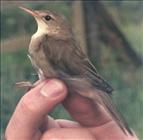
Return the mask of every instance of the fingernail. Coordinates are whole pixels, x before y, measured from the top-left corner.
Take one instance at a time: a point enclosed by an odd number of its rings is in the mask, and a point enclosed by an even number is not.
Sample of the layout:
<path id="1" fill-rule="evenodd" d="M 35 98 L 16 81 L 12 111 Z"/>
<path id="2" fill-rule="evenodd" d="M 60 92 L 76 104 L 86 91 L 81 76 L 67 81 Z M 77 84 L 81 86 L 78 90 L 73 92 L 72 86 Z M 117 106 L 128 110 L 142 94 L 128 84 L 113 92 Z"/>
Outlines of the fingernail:
<path id="1" fill-rule="evenodd" d="M 51 81 L 47 81 L 49 82 L 42 88 L 40 92 L 43 96 L 47 97 L 52 98 L 59 96 L 59 94 L 63 92 L 64 88 L 64 85 L 59 81 L 53 80 L 49 80 Z"/>

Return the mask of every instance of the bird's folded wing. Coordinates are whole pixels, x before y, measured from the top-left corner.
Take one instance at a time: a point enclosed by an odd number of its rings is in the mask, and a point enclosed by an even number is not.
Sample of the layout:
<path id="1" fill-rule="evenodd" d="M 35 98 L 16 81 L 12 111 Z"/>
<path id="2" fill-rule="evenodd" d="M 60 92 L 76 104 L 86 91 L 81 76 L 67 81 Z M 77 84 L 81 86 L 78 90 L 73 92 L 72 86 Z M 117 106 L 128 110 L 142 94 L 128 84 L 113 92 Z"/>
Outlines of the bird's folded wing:
<path id="1" fill-rule="evenodd" d="M 76 79 L 81 79 L 82 77 L 88 81 L 91 80 L 92 85 L 94 85 L 95 86 L 95 95 L 93 91 L 92 98 L 86 94 L 85 97 L 89 97 L 90 98 L 95 102 L 97 102 L 103 106 L 107 112 L 111 115 L 113 119 L 118 125 L 122 130 L 125 134 L 126 133 L 126 129 L 131 135 L 132 133 L 132 132 L 125 121 L 124 120 L 118 112 L 112 103 L 112 101 L 110 96 L 111 95 L 106 93 L 111 93 L 113 89 L 112 88 L 105 80 L 98 75 L 96 70 L 95 68 L 89 60 L 88 58 L 76 44 L 74 41 L 75 40 L 58 40 L 51 38 L 46 41 L 43 47 L 46 52 L 46 56 L 53 66 L 57 71 L 61 71 L 65 73 L 65 75 L 69 76 L 69 77 L 74 79 L 74 77 L 81 77 Z M 96 90 L 96 89 L 98 89 L 100 90 Z"/>
<path id="2" fill-rule="evenodd" d="M 50 37 L 45 42 L 43 48 L 44 46 L 44 51 L 46 51 L 46 56 L 49 61 L 50 61 L 54 68 L 67 74 L 73 77 L 81 77 L 86 78 L 91 81 L 91 84 L 100 90 L 102 90 L 107 93 L 111 93 L 113 90 L 113 88 L 97 73 L 96 69 L 92 63 L 90 61 L 87 56 L 76 43 L 76 41 L 72 40 L 60 40 Z"/>

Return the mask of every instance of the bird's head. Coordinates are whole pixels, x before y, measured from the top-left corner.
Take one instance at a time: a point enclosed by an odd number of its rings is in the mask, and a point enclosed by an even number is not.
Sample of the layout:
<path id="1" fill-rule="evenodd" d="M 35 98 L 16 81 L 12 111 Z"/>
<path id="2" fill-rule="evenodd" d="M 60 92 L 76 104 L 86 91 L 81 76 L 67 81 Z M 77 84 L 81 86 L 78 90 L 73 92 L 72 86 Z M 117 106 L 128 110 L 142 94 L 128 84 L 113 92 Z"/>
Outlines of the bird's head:
<path id="1" fill-rule="evenodd" d="M 68 38 L 66 37 L 71 37 L 72 35 L 72 31 L 69 24 L 64 16 L 56 12 L 55 12 L 48 10 L 36 10 L 28 9 L 23 7 L 19 7 L 34 17 L 37 23 L 38 27 L 37 33 L 38 32 L 42 32 L 49 35 L 50 36 L 64 37 Z"/>

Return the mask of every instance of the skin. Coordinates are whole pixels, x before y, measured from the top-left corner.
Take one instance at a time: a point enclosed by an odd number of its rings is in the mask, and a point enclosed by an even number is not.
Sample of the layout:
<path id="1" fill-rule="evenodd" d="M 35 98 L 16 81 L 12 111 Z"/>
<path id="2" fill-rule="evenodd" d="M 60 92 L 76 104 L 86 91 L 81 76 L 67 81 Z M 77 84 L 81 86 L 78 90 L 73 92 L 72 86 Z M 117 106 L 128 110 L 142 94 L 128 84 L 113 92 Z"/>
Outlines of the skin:
<path id="1" fill-rule="evenodd" d="M 43 82 L 39 84 L 34 88 L 29 91 L 22 97 L 17 106 L 7 126 L 5 134 L 6 140 L 74 140 L 72 139 L 79 140 L 137 140 L 139 139 L 135 136 L 125 135 L 111 118 L 105 111 L 103 108 L 98 105 L 93 106 L 93 103 L 89 99 L 79 96 L 81 95 L 75 94 L 69 95 L 66 86 L 60 81 L 55 79 L 51 79 Z M 49 116 L 47 118 L 47 115 L 57 104 L 62 102 L 65 107 L 76 121 L 76 122 L 71 121 L 62 119 L 55 120 Z"/>

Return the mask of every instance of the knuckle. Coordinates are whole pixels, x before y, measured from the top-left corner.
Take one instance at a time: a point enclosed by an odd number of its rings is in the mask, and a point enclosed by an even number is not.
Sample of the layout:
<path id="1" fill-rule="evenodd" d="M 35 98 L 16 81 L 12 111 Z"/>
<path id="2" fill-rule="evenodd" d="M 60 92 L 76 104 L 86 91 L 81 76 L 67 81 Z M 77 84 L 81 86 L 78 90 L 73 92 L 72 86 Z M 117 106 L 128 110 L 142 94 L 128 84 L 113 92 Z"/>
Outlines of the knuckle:
<path id="1" fill-rule="evenodd" d="M 20 106 L 23 113 L 32 113 L 32 114 L 37 112 L 37 107 L 35 103 L 36 102 L 32 102 L 34 101 L 32 100 L 27 96 L 26 96 L 22 98 L 20 102 Z"/>

